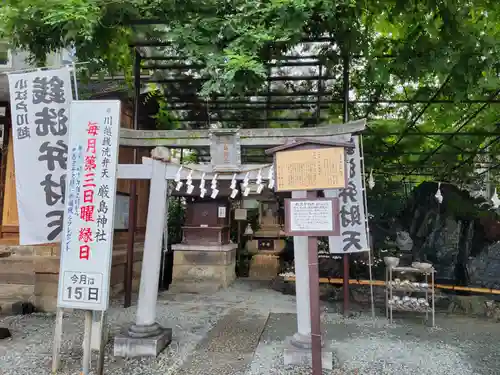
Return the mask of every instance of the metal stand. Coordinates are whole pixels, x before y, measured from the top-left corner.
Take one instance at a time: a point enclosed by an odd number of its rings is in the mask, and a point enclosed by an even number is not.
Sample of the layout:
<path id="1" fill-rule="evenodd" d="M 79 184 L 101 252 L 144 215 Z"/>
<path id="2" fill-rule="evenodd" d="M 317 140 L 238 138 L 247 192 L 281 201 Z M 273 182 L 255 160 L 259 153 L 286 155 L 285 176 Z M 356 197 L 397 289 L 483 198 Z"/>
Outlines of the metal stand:
<path id="1" fill-rule="evenodd" d="M 432 327 L 435 327 L 435 306 L 434 269 L 427 270 L 423 270 L 411 267 L 386 267 L 386 316 L 392 324 L 393 320 L 393 311 L 399 311 L 421 313 L 425 312 L 427 321 L 431 312 L 432 317 Z M 420 304 L 408 303 L 399 299 L 397 300 L 394 299 L 393 292 L 400 292 L 408 294 L 413 293 L 425 293 L 425 300 L 429 302 L 429 296 L 431 300 L 429 306 Z M 419 283 L 414 283 L 403 280 L 402 282 L 396 283 L 393 279 L 393 274 L 395 272 L 403 274 L 406 273 L 417 273 L 425 275 L 425 286 Z"/>

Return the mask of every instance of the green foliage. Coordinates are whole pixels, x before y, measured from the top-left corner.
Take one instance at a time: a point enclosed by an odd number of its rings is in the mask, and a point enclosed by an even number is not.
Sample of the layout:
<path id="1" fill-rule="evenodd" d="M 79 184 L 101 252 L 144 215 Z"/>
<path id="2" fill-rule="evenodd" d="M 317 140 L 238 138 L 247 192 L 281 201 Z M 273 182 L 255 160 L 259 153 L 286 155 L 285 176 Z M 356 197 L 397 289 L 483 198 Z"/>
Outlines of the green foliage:
<path id="1" fill-rule="evenodd" d="M 158 105 L 158 109 L 156 113 L 152 116 L 155 120 L 157 129 L 166 130 L 180 129 L 180 123 L 176 119 L 172 112 L 169 109 L 162 90 L 154 84 L 150 84 L 149 90 L 145 98 L 145 102 L 151 101 L 155 101 Z"/>
<path id="2" fill-rule="evenodd" d="M 467 131 L 496 132 L 499 114 L 498 105 L 486 105 L 476 118 L 467 122 L 484 104 L 473 103 L 459 104 L 460 99 L 476 100 L 497 97 L 500 86 L 500 2 L 493 0 L 386 0 L 332 0 L 237 0 L 231 1 L 209 0 L 168 1 L 152 0 L 5 0 L 0 12 L 0 36 L 7 38 L 14 46 L 30 51 L 34 61 L 42 66 L 47 54 L 66 46 L 76 46 L 79 61 L 89 61 L 87 75 L 103 72 L 124 74 L 130 80 L 132 56 L 129 45 L 134 39 L 157 40 L 171 45 L 148 51 L 161 55 L 178 55 L 185 61 L 202 64 L 201 75 L 208 78 L 197 91 L 205 97 L 215 93 L 231 96 L 262 90 L 268 73 L 267 62 L 293 50 L 301 40 L 328 37 L 332 41 L 319 48 L 326 67 L 326 74 L 337 77 L 325 88 L 342 98 L 342 56 L 351 55 L 350 67 L 351 87 L 355 99 L 375 101 L 381 99 L 414 101 L 408 105 L 360 104 L 351 107 L 351 118 L 369 117 L 371 133 L 365 139 L 366 167 L 386 171 L 389 180 L 399 180 L 409 173 L 430 174 L 429 178 L 463 181 L 473 175 L 474 164 L 481 158 L 460 151 L 480 150 L 487 147 L 492 138 L 484 137 L 415 136 L 403 137 L 409 124 L 423 132 L 454 132 L 463 128 Z M 149 97 L 157 101 L 159 109 L 155 117 L 159 128 L 172 129 L 181 127 L 165 101 L 159 98 L 164 88 L 158 88 Z M 131 26 L 131 19 L 160 19 L 163 25 Z M 305 126 L 316 113 L 303 111 L 294 126 Z M 328 109 L 330 121 L 337 122 L 341 119 L 342 110 L 338 105 Z M 247 111 L 238 112 L 250 127 L 263 122 L 253 121 Z M 450 104 L 431 104 L 421 103 L 432 98 L 439 100 L 455 101 Z M 409 152 L 429 152 L 438 148 L 439 154 L 429 157 Z M 500 151 L 495 143 L 489 149 L 493 155 Z M 282 127 L 277 123 L 270 123 L 270 127 Z M 446 164 L 448 169 L 437 168 Z M 387 136 L 387 132 L 400 134 Z"/>
<path id="3" fill-rule="evenodd" d="M 182 202 L 182 200 L 176 197 L 172 197 L 174 198 L 169 198 L 168 217 L 168 240 L 170 244 L 174 244 L 182 242 L 182 225 L 184 224 L 185 214 L 185 208 Z"/>

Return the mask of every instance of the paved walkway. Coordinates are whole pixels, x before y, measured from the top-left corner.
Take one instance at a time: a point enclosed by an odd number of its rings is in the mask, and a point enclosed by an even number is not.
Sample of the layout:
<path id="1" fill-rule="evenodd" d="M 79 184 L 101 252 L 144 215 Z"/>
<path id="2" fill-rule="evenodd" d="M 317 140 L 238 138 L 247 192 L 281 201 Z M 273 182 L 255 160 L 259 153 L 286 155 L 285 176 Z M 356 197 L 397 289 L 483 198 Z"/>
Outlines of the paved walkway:
<path id="1" fill-rule="evenodd" d="M 106 375 L 136 374 L 141 375 L 227 375 L 303 375 L 311 373 L 308 368 L 284 367 L 283 362 L 283 347 L 285 338 L 294 333 L 296 325 L 294 297 L 283 295 L 259 284 L 239 281 L 230 289 L 207 296 L 161 294 L 158 304 L 158 322 L 173 329 L 174 341 L 158 358 L 126 360 L 112 357 L 112 342 L 107 346 Z M 480 375 L 497 374 L 500 367 L 500 357 L 497 353 L 500 336 L 500 324 L 483 320 L 461 317 L 438 316 L 436 329 L 427 328 L 420 319 L 404 315 L 398 317 L 392 326 L 382 316 L 373 320 L 368 315 L 360 314 L 346 320 L 335 312 L 336 306 L 326 306 L 323 324 L 327 343 L 332 346 L 336 359 L 335 370 L 324 373 L 328 375 L 352 374 L 381 375 L 389 374 L 408 375 Z M 14 338 L 0 341 L 0 375 L 44 375 L 50 373 L 50 367 L 54 314 L 34 314 L 28 316 L 6 317 L 0 319 L 0 325 L 10 327 Z M 62 374 L 75 374 L 80 368 L 83 314 L 76 312 L 65 317 Z M 123 330 L 135 317 L 135 308 L 124 309 L 115 304 L 109 315 L 113 334 Z"/>

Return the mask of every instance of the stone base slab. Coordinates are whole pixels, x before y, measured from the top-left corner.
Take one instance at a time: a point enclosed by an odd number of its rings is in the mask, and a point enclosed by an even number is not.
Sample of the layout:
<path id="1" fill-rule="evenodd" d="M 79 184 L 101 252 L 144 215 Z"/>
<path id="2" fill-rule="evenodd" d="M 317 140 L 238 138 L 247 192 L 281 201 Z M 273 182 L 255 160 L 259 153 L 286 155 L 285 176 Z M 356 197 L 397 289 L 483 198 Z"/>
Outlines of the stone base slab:
<path id="1" fill-rule="evenodd" d="M 209 246 L 195 245 L 177 244 L 173 245 L 174 255 L 174 259 L 172 283 L 169 289 L 170 292 L 185 293 L 207 293 L 214 292 L 221 288 L 227 288 L 236 278 L 235 268 L 236 266 L 236 244 L 217 245 L 207 245 Z"/>
<path id="2" fill-rule="evenodd" d="M 290 338 L 285 345 L 284 354 L 284 364 L 287 365 L 312 366 L 312 352 L 310 348 L 305 348 L 296 346 L 292 344 L 293 338 Z M 333 353 L 330 348 L 322 347 L 322 368 L 328 370 L 332 370 L 334 365 L 334 357 Z"/>
<path id="3" fill-rule="evenodd" d="M 307 366 L 312 367 L 312 354 L 311 350 L 308 350 L 291 347 L 284 348 L 284 364 L 288 365 Z M 322 368 L 325 370 L 333 370 L 333 355 L 332 351 L 328 351 L 324 349 L 322 351 Z"/>
<path id="4" fill-rule="evenodd" d="M 267 280 L 271 281 L 278 275 L 280 268 L 280 261 L 279 256 L 271 254 L 264 254 L 260 253 L 255 255 L 251 259 L 249 273 L 249 278 L 255 280 Z"/>
<path id="5" fill-rule="evenodd" d="M 155 357 L 164 349 L 169 345 L 172 339 L 172 330 L 168 328 L 164 328 L 162 332 L 155 336 L 147 338 L 133 338 L 127 335 L 122 335 L 115 337 L 114 344 L 114 357 L 120 357 L 130 358 L 139 357 Z"/>

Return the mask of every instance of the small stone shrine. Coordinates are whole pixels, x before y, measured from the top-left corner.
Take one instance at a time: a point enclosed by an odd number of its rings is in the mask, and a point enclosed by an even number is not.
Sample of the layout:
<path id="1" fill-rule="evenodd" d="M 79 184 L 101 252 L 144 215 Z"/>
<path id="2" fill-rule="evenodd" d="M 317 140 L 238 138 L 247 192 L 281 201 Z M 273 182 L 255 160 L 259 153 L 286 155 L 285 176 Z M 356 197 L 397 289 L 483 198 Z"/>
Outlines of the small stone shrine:
<path id="1" fill-rule="evenodd" d="M 218 192 L 216 198 L 211 197 L 213 188 L 207 190 L 207 194 L 205 198 L 195 200 L 187 205 L 186 219 L 183 229 L 183 243 L 173 245 L 174 255 L 173 278 L 170 290 L 176 292 L 210 292 L 229 285 L 236 279 L 236 252 L 238 245 L 230 242 L 230 204 L 229 197 L 232 190 L 227 181 L 220 183 L 217 187 Z M 210 133 L 210 149 L 212 170 L 217 173 L 233 173 L 238 171 L 241 165 L 240 137 L 238 131 L 234 129 L 213 129 Z M 195 181 L 193 192 L 184 196 L 200 197 L 200 181 Z"/>
<path id="2" fill-rule="evenodd" d="M 185 292 L 192 293 L 216 291 L 220 288 L 229 286 L 235 279 L 236 253 L 237 245 L 230 242 L 230 204 L 227 192 L 229 188 L 224 189 L 221 185 L 218 199 L 213 199 L 209 197 L 192 201 L 187 204 L 185 222 L 183 228 L 183 243 L 173 245 L 174 255 L 173 278 L 170 290 L 177 292 Z"/>
<path id="3" fill-rule="evenodd" d="M 252 239 L 247 242 L 247 249 L 250 254 L 253 254 L 250 265 L 249 278 L 260 280 L 272 280 L 278 275 L 280 267 L 280 256 L 285 247 L 285 234 L 282 229 L 282 219 L 278 200 L 271 191 L 267 190 L 267 193 L 263 195 L 259 202 L 259 228 L 255 233 Z"/>

